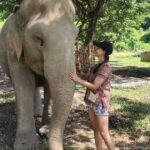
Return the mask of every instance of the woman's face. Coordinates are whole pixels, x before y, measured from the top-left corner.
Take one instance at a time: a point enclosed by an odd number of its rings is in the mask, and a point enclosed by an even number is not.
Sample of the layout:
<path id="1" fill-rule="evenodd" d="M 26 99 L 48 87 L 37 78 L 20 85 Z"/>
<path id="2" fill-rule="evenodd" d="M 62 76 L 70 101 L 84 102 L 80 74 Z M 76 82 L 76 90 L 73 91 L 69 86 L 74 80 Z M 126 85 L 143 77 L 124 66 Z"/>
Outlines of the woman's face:
<path id="1" fill-rule="evenodd" d="M 104 57 L 105 55 L 105 51 L 101 48 L 95 46 L 94 51 L 96 56 L 100 58 Z"/>

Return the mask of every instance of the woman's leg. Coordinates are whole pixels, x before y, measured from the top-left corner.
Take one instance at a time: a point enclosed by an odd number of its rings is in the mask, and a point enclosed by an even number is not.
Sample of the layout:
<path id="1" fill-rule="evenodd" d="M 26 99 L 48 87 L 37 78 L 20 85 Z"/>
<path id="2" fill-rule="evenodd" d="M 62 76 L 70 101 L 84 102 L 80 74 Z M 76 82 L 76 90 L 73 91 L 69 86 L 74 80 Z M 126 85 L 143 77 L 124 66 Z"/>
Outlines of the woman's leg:
<path id="1" fill-rule="evenodd" d="M 96 121 L 96 116 L 94 112 L 90 111 L 89 112 L 89 116 L 91 123 L 93 127 L 94 133 L 95 142 L 96 146 L 96 150 L 102 150 L 102 138 L 99 132 Z"/>
<path id="2" fill-rule="evenodd" d="M 97 124 L 97 126 L 101 135 L 104 140 L 104 141 L 107 146 L 108 150 L 114 150 L 115 148 L 110 136 L 109 129 L 109 117 L 107 116 L 96 116 Z"/>

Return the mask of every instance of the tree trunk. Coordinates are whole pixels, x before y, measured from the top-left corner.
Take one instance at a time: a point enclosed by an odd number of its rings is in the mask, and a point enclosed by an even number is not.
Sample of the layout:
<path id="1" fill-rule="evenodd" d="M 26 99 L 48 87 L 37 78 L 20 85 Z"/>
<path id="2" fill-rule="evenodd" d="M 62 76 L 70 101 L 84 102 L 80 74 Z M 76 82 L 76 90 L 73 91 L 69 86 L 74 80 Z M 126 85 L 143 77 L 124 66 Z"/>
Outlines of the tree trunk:
<path id="1" fill-rule="evenodd" d="M 92 12 L 91 10 L 88 14 L 88 21 L 89 23 L 87 32 L 86 37 L 84 44 L 87 45 L 92 41 L 93 35 L 95 31 L 97 22 L 100 17 L 102 17 L 106 6 L 107 0 L 98 0 L 96 7 L 95 5 L 95 10 L 94 8 Z"/>
<path id="2" fill-rule="evenodd" d="M 98 1 L 92 0 L 88 0 L 89 11 L 85 17 L 86 19 L 87 17 L 88 27 L 86 32 L 86 36 L 83 45 L 78 51 L 76 55 L 76 57 L 77 71 L 82 70 L 81 72 L 87 73 L 88 72 L 90 67 L 94 64 L 93 47 L 92 45 L 93 35 L 95 31 L 97 22 L 100 17 L 104 15 L 103 14 L 107 1 L 108 0 L 96 0 Z M 75 0 L 74 0 L 75 4 L 79 6 L 79 2 L 81 5 L 81 1 Z M 83 11 L 85 10 L 83 9 L 79 9 L 81 12 L 81 10 Z M 83 20 L 81 19 L 84 24 L 84 20 L 85 22 L 84 18 Z M 84 5 L 82 5 L 82 8 L 84 8 Z M 80 69 L 78 68 L 80 65 Z M 84 14 L 86 12 L 83 12 L 83 13 Z M 81 31 L 81 29 L 78 30 Z"/>
<path id="3" fill-rule="evenodd" d="M 77 16 L 78 16 L 80 24 L 79 27 L 79 34 L 81 34 L 83 30 L 84 31 L 86 36 L 85 37 L 84 44 L 85 46 L 89 44 L 92 40 L 93 35 L 95 31 L 97 22 L 99 18 L 103 16 L 106 6 L 108 0 L 88 0 L 84 1 L 76 0 L 71 0 L 75 3 L 74 4 L 76 7 Z M 88 27 L 86 28 L 84 28 L 85 23 L 86 24 L 88 24 Z"/>
<path id="4" fill-rule="evenodd" d="M 90 67 L 94 64 L 94 57 L 93 52 L 94 48 L 92 43 L 89 43 L 89 44 L 85 46 L 86 45 L 82 45 L 78 44 L 76 46 L 76 63 L 77 71 L 81 76 L 83 73 L 87 73 L 88 72 Z"/>

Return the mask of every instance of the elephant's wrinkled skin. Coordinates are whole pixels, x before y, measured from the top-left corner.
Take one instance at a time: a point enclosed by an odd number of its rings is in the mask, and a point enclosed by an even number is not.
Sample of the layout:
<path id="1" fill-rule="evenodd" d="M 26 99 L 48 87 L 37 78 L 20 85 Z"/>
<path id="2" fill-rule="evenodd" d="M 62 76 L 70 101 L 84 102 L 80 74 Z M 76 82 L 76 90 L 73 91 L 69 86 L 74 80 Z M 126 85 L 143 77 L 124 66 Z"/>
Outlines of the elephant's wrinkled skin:
<path id="1" fill-rule="evenodd" d="M 45 77 L 48 84 L 52 99 L 53 99 L 52 115 L 50 127 L 49 138 L 49 150 L 63 150 L 63 133 L 67 117 L 69 112 L 73 97 L 74 89 L 74 83 L 70 80 L 69 76 L 69 72 L 75 69 L 74 60 L 74 54 L 73 50 L 75 39 L 77 35 L 77 30 L 73 23 L 74 13 L 74 8 L 72 2 L 69 0 L 24 0 L 21 5 L 18 11 L 13 14 L 9 17 L 2 30 L 0 34 L 0 64 L 4 69 L 10 76 L 14 86 L 16 99 L 17 109 L 17 130 L 16 137 L 14 145 L 14 150 L 26 150 L 29 146 L 37 144 L 37 138 L 35 129 L 35 125 L 33 115 L 33 107 L 35 91 L 36 87 L 35 78 L 35 73 Z"/>

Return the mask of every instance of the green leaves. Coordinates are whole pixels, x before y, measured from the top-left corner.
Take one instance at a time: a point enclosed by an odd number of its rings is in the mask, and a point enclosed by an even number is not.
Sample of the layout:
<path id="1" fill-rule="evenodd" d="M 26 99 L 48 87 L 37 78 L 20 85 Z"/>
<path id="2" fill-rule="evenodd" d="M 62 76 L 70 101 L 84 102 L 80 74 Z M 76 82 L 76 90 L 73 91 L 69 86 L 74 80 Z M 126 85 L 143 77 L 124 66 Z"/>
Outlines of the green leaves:
<path id="1" fill-rule="evenodd" d="M 123 49 L 135 50 L 139 48 L 136 46 L 140 44 L 138 43 L 146 42 L 148 43 L 150 38 L 150 34 L 149 30 L 150 24 L 150 18 L 149 14 L 150 6 L 149 0 L 84 0 L 86 1 L 78 0 L 73 0 L 74 3 L 76 7 L 76 12 L 77 12 L 75 24 L 78 26 L 79 30 L 79 34 L 77 40 L 87 44 L 94 38 L 103 40 L 104 39 L 108 39 L 114 42 L 117 46 L 117 50 L 125 50 Z M 12 11 L 15 4 L 20 3 L 21 0 L 1 0 L 0 5 L 0 20 L 5 20 Z M 143 29 L 144 31 L 141 30 Z"/>
<path id="2" fill-rule="evenodd" d="M 144 31 L 140 28 L 142 24 L 143 29 L 148 28 L 149 28 L 149 21 L 145 20 L 149 14 L 149 10 L 150 4 L 145 0 L 146 1 L 126 0 L 110 0 L 107 4 L 106 10 L 104 16 L 98 20 L 95 36 L 93 36 L 97 39 L 108 39 L 115 43 L 116 47 L 116 50 L 136 50 L 140 48 L 138 43 L 142 44 L 141 37 L 144 42 L 148 42 L 149 37 L 149 33 L 146 32 L 148 31 Z"/>
<path id="3" fill-rule="evenodd" d="M 17 5 L 17 1 L 15 0 L 6 0 L 8 1 L 4 0 L 1 0 L 0 5 L 0 20 L 4 20 L 5 19 L 9 16 L 12 11 L 14 6 L 15 6 L 16 3 Z"/>

